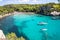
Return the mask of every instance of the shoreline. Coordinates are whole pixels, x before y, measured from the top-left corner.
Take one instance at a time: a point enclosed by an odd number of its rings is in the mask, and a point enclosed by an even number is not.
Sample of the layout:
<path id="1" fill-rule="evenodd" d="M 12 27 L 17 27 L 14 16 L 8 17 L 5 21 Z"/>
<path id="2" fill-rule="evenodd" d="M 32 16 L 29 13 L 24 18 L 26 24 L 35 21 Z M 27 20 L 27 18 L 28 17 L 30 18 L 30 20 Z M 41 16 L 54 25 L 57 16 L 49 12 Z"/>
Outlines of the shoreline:
<path id="1" fill-rule="evenodd" d="M 0 19 L 4 19 L 2 18 L 12 15 L 11 13 L 7 13 L 9 14 L 0 15 Z"/>
<path id="2" fill-rule="evenodd" d="M 2 19 L 8 16 L 16 14 L 36 14 L 33 12 L 19 12 L 13 11 L 15 12 L 4 14 L 5 15 L 0 15 L 0 19 Z M 60 12 L 59 11 L 59 13 L 60 13 Z M 40 15 L 41 15 L 41 14 L 40 13 Z M 52 15 L 53 15 L 53 14 L 52 13 Z"/>
<path id="3" fill-rule="evenodd" d="M 34 12 L 11 12 L 13 13 L 9 13 L 2 15 L 0 15 L 0 19 L 2 19 L 8 16 L 16 14 L 34 14 Z"/>

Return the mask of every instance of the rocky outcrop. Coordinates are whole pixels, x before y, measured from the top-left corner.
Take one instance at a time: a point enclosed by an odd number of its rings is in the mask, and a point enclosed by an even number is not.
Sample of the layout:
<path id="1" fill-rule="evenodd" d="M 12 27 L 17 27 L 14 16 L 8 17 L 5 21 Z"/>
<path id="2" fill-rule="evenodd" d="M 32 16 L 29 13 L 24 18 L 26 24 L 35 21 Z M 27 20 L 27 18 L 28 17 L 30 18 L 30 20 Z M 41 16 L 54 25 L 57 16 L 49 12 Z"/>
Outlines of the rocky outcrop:
<path id="1" fill-rule="evenodd" d="M 6 38 L 2 30 L 0 30 L 0 40 L 6 40 Z"/>
<path id="2" fill-rule="evenodd" d="M 51 15 L 55 16 L 60 15 L 60 12 L 54 11 L 50 13 L 52 14 Z"/>

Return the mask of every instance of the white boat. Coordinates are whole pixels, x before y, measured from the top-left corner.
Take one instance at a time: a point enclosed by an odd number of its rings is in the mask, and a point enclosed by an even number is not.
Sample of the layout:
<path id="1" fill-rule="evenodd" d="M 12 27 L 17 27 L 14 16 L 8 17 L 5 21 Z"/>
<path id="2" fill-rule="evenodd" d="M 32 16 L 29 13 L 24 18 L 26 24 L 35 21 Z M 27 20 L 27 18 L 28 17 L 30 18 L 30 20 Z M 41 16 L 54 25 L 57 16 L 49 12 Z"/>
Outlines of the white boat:
<path id="1" fill-rule="evenodd" d="M 42 25 L 48 24 L 45 22 L 40 22 L 37 24 Z"/>
<path id="2" fill-rule="evenodd" d="M 41 29 L 44 31 L 47 31 L 47 29 L 45 28 Z"/>

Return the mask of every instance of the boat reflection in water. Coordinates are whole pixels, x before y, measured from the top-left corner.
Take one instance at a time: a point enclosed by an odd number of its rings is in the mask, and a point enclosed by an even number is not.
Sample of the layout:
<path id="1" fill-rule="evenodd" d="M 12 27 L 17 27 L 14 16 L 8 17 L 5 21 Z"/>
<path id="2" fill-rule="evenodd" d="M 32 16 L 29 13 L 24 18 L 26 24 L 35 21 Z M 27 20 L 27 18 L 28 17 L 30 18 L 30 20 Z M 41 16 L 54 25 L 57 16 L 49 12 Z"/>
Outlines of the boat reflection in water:
<path id="1" fill-rule="evenodd" d="M 42 40 L 48 40 L 48 35 L 47 30 L 49 29 L 43 28 L 41 29 L 42 33 Z"/>

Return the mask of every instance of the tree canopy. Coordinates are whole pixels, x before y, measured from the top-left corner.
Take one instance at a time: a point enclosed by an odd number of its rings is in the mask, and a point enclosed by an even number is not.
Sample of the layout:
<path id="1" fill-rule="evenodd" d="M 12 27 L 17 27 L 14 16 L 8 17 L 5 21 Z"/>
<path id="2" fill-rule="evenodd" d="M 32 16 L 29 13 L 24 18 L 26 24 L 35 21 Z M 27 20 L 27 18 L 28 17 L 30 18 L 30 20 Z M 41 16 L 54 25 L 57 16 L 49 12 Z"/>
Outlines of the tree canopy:
<path id="1" fill-rule="evenodd" d="M 1 6 L 0 7 L 0 15 L 3 14 L 10 13 L 15 11 L 22 12 L 36 12 L 34 13 L 38 12 L 37 13 L 41 11 L 42 9 L 40 8 L 44 7 L 46 8 L 43 8 L 43 10 L 45 13 L 43 14 L 46 14 L 47 11 L 49 13 L 55 10 L 60 12 L 60 4 L 52 3 L 48 3 L 46 4 L 12 4 Z"/>

